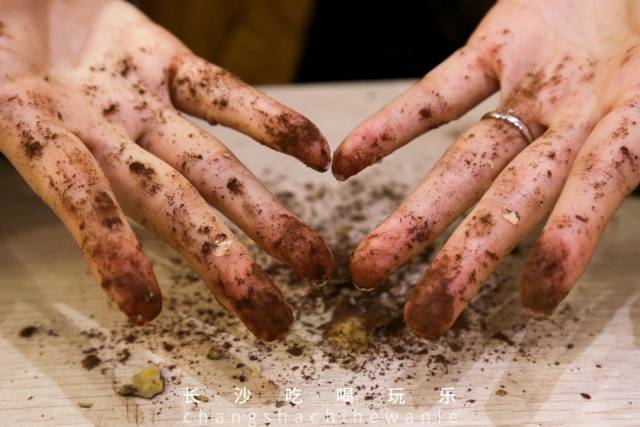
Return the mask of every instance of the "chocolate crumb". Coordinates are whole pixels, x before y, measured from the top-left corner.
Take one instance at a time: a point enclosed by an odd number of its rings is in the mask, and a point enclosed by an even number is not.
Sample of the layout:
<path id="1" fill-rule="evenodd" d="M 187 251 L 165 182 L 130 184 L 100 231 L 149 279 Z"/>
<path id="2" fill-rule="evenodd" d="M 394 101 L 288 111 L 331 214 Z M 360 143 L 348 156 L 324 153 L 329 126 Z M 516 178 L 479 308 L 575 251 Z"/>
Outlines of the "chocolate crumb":
<path id="1" fill-rule="evenodd" d="M 420 117 L 421 116 L 424 120 L 428 119 L 432 117 L 432 113 L 430 109 L 425 107 L 419 110 Z"/>
<path id="2" fill-rule="evenodd" d="M 37 140 L 27 131 L 23 131 L 21 137 L 21 144 L 26 157 L 30 160 L 41 157 L 43 150 L 44 146 L 41 142 Z"/>
<path id="3" fill-rule="evenodd" d="M 233 194 L 237 195 L 242 194 L 242 190 L 243 186 L 241 182 L 235 177 L 231 177 L 227 182 L 226 186 L 229 191 Z"/>
<path id="4" fill-rule="evenodd" d="M 514 341 L 511 340 L 508 336 L 501 332 L 496 332 L 492 337 L 492 339 L 494 339 L 505 342 L 506 343 L 510 346 L 511 346 L 515 345 Z"/>
<path id="5" fill-rule="evenodd" d="M 87 370 L 91 370 L 93 369 L 102 363 L 102 361 L 97 355 L 93 354 L 88 354 L 81 362 L 82 366 Z"/>
<path id="6" fill-rule="evenodd" d="M 25 338 L 30 338 L 36 333 L 39 331 L 39 328 L 35 326 L 27 326 L 20 330 L 19 335 L 20 337 Z"/>
<path id="7" fill-rule="evenodd" d="M 116 354 L 118 355 L 118 362 L 122 364 L 124 364 L 130 359 L 131 355 L 130 350 L 126 348 Z"/>
<path id="8" fill-rule="evenodd" d="M 110 104 L 102 110 L 102 114 L 106 117 L 115 113 L 118 112 L 119 108 L 119 107 L 116 103 L 112 103 Z"/>
<path id="9" fill-rule="evenodd" d="M 304 352 L 305 347 L 297 344 L 295 344 L 287 348 L 287 352 L 292 355 L 295 356 L 301 356 Z"/>
<path id="10" fill-rule="evenodd" d="M 153 168 L 145 166 L 144 164 L 138 161 L 133 161 L 129 166 L 130 171 L 138 175 L 140 175 L 144 176 L 148 178 L 155 174 L 155 172 Z"/>

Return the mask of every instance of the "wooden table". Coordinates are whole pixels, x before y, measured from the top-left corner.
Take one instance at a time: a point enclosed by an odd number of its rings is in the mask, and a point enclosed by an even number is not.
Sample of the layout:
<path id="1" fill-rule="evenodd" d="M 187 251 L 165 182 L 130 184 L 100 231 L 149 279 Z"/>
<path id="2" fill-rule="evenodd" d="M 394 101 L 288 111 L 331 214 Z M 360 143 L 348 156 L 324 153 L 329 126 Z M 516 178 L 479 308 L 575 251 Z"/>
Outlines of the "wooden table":
<path id="1" fill-rule="evenodd" d="M 640 296 L 639 291 L 640 201 L 628 198 L 609 226 L 590 267 L 557 315 L 546 321 L 529 320 L 519 307 L 513 278 L 523 256 L 512 256 L 480 297 L 474 321 L 483 327 L 451 335 L 435 343 L 415 343 L 408 349 L 394 349 L 393 337 L 377 349 L 379 354 L 354 354 L 350 366 L 327 362 L 332 356 L 318 326 L 330 319 L 320 314 L 301 318 L 285 342 L 263 347 L 248 335 L 232 318 L 203 317 L 207 307 L 216 314 L 221 310 L 170 249 L 139 227 L 135 228 L 154 266 L 165 296 L 174 295 L 152 327 L 139 338 L 129 339 L 124 317 L 107 304 L 105 294 L 92 281 L 78 250 L 59 222 L 33 194 L 6 161 L 0 165 L 0 425 L 150 425 L 253 425 L 248 415 L 256 414 L 256 425 L 266 425 L 264 414 L 271 414 L 271 425 L 484 425 L 640 426 Z M 332 242 L 337 227 L 348 227 L 339 233 L 354 242 L 392 210 L 395 200 L 388 200 L 366 209 L 366 219 L 357 232 L 350 232 L 348 221 L 335 216 L 334 205 L 351 203 L 346 198 L 377 186 L 405 194 L 421 178 L 454 138 L 495 103 L 495 97 L 458 121 L 422 137 L 359 177 L 360 190 L 335 182 L 329 174 L 318 174 L 237 134 L 218 127 L 210 128 L 271 188 L 295 202 L 311 225 L 344 221 L 320 231 Z M 411 82 L 396 82 L 270 87 L 265 91 L 313 119 L 334 146 L 360 121 L 406 88 Z M 113 389 L 151 360 L 159 365 L 167 382 L 164 393 L 151 400 L 118 396 Z M 304 187 L 323 188 L 330 198 L 312 201 L 296 200 Z M 303 401 L 299 406 L 285 402 L 285 388 L 300 388 Z M 352 387 L 356 400 L 350 404 L 336 400 L 336 388 Z M 248 403 L 237 405 L 234 386 L 245 387 L 254 394 Z M 187 403 L 185 392 L 195 387 L 209 402 Z M 89 370 L 80 363 L 89 354 L 97 354 L 103 363 Z M 390 402 L 388 388 L 402 388 L 405 404 Z M 184 325 L 183 336 L 208 331 L 198 339 L 175 337 L 178 325 Z M 455 401 L 440 397 L 442 387 L 454 387 Z M 223 357 L 206 358 L 211 346 L 220 344 Z M 413 281 L 423 266 L 416 262 L 406 272 Z M 285 293 L 307 292 L 306 287 L 284 285 Z M 198 424 L 199 410 L 205 411 L 213 417 Z M 422 424 L 419 417 L 428 413 L 431 418 Z M 385 422 L 396 414 L 397 421 Z"/>

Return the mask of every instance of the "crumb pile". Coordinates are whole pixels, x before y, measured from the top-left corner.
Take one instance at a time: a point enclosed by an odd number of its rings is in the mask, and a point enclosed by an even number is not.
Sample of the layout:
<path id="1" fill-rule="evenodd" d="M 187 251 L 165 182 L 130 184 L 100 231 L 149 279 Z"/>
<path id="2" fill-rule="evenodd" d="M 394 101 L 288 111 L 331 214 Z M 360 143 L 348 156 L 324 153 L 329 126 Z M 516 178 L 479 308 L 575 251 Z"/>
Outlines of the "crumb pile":
<path id="1" fill-rule="evenodd" d="M 128 369 L 128 375 L 114 381 L 114 392 L 129 378 L 136 360 L 159 365 L 165 381 L 165 395 L 154 399 L 160 403 L 167 399 L 167 393 L 182 394 L 181 384 L 190 384 L 188 378 L 210 377 L 207 383 L 215 394 L 230 395 L 234 385 L 246 384 L 263 403 L 283 406 L 281 389 L 292 384 L 313 389 L 333 386 L 352 387 L 369 406 L 386 399 L 385 383 L 431 382 L 434 388 L 441 386 L 443 376 L 451 384 L 474 363 L 481 361 L 488 366 L 514 360 L 532 364 L 552 358 L 568 324 L 579 320 L 569 304 L 548 320 L 532 320 L 523 314 L 515 287 L 516 272 L 523 259 L 517 247 L 505 260 L 501 268 L 480 291 L 449 332 L 436 341 L 426 341 L 411 335 L 404 326 L 402 312 L 404 301 L 433 254 L 446 238 L 446 233 L 419 256 L 394 274 L 387 284 L 372 292 L 363 293 L 353 287 L 348 269 L 349 256 L 359 241 L 396 206 L 410 190 L 406 185 L 394 182 L 365 182 L 355 179 L 336 187 L 312 182 L 292 184 L 280 176 L 272 176 L 266 183 L 283 203 L 323 236 L 334 252 L 337 264 L 333 279 L 323 287 L 317 288 L 304 282 L 289 268 L 264 254 L 246 238 L 242 238 L 258 261 L 282 288 L 297 315 L 295 326 L 284 341 L 266 344 L 259 342 L 216 302 L 206 287 L 184 262 L 174 255 L 153 258 L 164 294 L 164 310 L 157 319 L 144 326 L 128 325 L 118 316 L 113 328 L 83 330 L 77 341 L 77 362 L 86 369 L 113 378 L 115 372 Z M 37 339 L 38 334 L 55 332 L 42 325 L 25 327 L 19 334 L 26 339 Z M 347 383 L 333 384 L 330 373 L 336 370 L 350 372 Z M 198 400 L 207 401 L 211 396 L 202 395 Z M 507 395 L 501 386 L 498 395 Z"/>

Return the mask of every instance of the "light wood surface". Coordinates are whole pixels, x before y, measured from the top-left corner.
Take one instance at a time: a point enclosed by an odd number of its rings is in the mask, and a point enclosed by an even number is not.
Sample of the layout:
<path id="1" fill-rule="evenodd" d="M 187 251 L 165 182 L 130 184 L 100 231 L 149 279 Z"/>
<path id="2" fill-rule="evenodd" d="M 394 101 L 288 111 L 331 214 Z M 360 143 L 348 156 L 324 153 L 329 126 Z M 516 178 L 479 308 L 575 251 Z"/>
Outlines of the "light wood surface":
<path id="1" fill-rule="evenodd" d="M 288 413 L 287 423 L 273 416 L 271 425 L 333 425 L 322 420 L 326 410 L 336 415 L 335 425 L 367 425 L 640 426 L 640 293 L 640 201 L 628 198 L 609 226 L 590 267 L 558 314 L 545 321 L 528 320 L 519 307 L 514 282 L 521 256 L 511 257 L 482 298 L 494 300 L 483 313 L 486 333 L 460 335 L 474 350 L 454 352 L 444 341 L 418 344 L 425 351 L 399 355 L 393 351 L 381 351 L 378 356 L 355 355 L 365 366 L 360 372 L 328 361 L 323 336 L 298 322 L 285 343 L 273 344 L 267 351 L 230 319 L 218 324 L 203 321 L 196 307 L 221 310 L 216 302 L 207 302 L 204 288 L 176 280 L 187 268 L 174 260 L 175 254 L 151 234 L 135 227 L 153 264 L 165 295 L 165 309 L 144 338 L 127 345 L 132 355 L 126 363 L 117 362 L 120 340 L 125 318 L 108 304 L 102 290 L 93 283 L 77 247 L 54 216 L 33 194 L 6 162 L 0 164 L 0 425 L 185 425 L 184 416 L 196 417 L 191 425 L 250 425 L 247 414 L 257 413 L 257 425 L 266 425 L 262 414 Z M 323 130 L 333 147 L 361 120 L 406 88 L 411 82 L 390 82 L 265 88 L 267 92 L 310 117 Z M 240 159 L 275 191 L 296 191 L 307 182 L 328 189 L 330 198 L 308 202 L 302 215 L 313 225 L 327 221 L 335 204 L 345 204 L 349 193 L 328 174 L 320 175 L 231 131 L 216 127 L 210 130 L 231 147 Z M 496 100 L 490 100 L 459 121 L 424 136 L 367 171 L 360 179 L 364 187 L 394 185 L 403 192 L 417 183 L 453 139 Z M 149 360 L 159 364 L 167 381 L 165 392 L 152 400 L 120 397 L 113 390 Z M 182 322 L 193 330 L 209 331 L 212 337 L 165 352 L 158 343 L 174 339 L 162 326 Z M 370 229 L 391 211 L 394 202 L 387 201 L 367 209 L 365 228 Z M 234 349 L 221 360 L 206 359 L 209 343 L 232 340 Z M 336 401 L 336 387 L 363 386 L 351 405 Z M 303 404 L 276 406 L 289 386 L 302 389 Z M 80 365 L 89 347 L 98 348 L 103 364 L 90 371 Z M 398 406 L 387 402 L 386 387 L 404 387 L 406 403 Z M 196 405 L 185 401 L 185 387 L 195 387 L 211 400 Z M 234 386 L 245 386 L 255 394 L 246 405 L 234 404 Z M 439 387 L 454 387 L 456 402 L 440 403 Z M 304 343 L 304 356 L 295 356 L 285 350 L 292 342 Z M 238 362 L 250 368 L 247 381 L 238 382 Z M 384 418 L 385 412 L 398 414 L 398 422 L 367 418 L 374 413 Z M 443 366 L 429 361 L 433 354 L 444 354 L 450 362 Z M 25 326 L 37 326 L 37 332 L 29 338 L 19 336 Z M 216 413 L 241 415 L 241 422 L 216 418 Z M 197 419 L 199 408 L 215 416 L 199 424 Z M 438 410 L 444 416 L 455 414 L 456 424 L 437 419 Z M 495 332 L 504 332 L 513 343 L 491 338 Z M 290 369 L 304 360 L 307 373 Z M 428 412 L 432 417 L 430 423 L 419 423 L 421 415 Z M 199 304 L 183 303 L 189 296 L 203 299 Z M 364 396 L 376 385 L 379 392 L 366 401 Z M 299 288 L 285 286 L 285 293 L 302 292 Z M 168 294 L 176 298 L 174 305 L 166 304 Z M 80 408 L 79 403 L 92 403 L 92 408 Z M 364 419 L 351 418 L 355 409 Z M 423 265 L 411 266 L 417 275 Z M 249 357 L 259 351 L 259 360 Z M 415 416 L 413 424 L 406 417 Z"/>

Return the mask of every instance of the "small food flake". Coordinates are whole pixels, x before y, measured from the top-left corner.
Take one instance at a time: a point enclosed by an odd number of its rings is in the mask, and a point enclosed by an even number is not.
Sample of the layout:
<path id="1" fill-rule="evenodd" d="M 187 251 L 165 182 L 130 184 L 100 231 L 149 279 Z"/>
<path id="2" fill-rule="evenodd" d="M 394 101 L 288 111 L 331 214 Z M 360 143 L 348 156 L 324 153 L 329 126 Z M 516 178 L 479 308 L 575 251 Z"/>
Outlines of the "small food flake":
<path id="1" fill-rule="evenodd" d="M 497 389 L 499 390 L 496 390 L 495 394 L 499 396 L 506 396 L 508 394 L 506 390 L 502 389 Z"/>
<path id="2" fill-rule="evenodd" d="M 369 345 L 369 339 L 364 319 L 353 316 L 349 316 L 333 324 L 327 332 L 327 336 L 328 340 L 341 349 L 348 351 L 363 352 L 367 350 Z"/>
<path id="3" fill-rule="evenodd" d="M 520 218 L 517 212 L 505 208 L 503 211 L 502 216 L 503 218 L 513 225 L 518 225 Z"/>
<path id="4" fill-rule="evenodd" d="M 78 405 L 81 408 L 89 408 L 93 407 L 93 403 L 91 402 L 79 402 Z"/>
<path id="5" fill-rule="evenodd" d="M 133 396 L 133 395 L 150 399 L 159 394 L 164 390 L 164 379 L 161 374 L 160 369 L 155 364 L 151 364 L 141 370 L 131 378 L 130 382 L 121 386 L 117 389 L 117 393 L 122 396 Z"/>
<path id="6" fill-rule="evenodd" d="M 349 233 L 351 232 L 352 228 L 350 225 L 341 224 L 336 227 L 336 235 L 340 237 L 347 238 L 349 237 Z"/>
<path id="7" fill-rule="evenodd" d="M 224 241 L 216 242 L 216 246 L 214 250 L 213 251 L 213 255 L 217 257 L 224 256 L 228 254 L 233 241 L 229 240 L 222 240 Z"/>
<path id="8" fill-rule="evenodd" d="M 250 374 L 252 378 L 260 378 L 261 376 L 261 369 L 259 366 L 255 365 L 251 365 L 249 366 L 250 372 Z"/>

